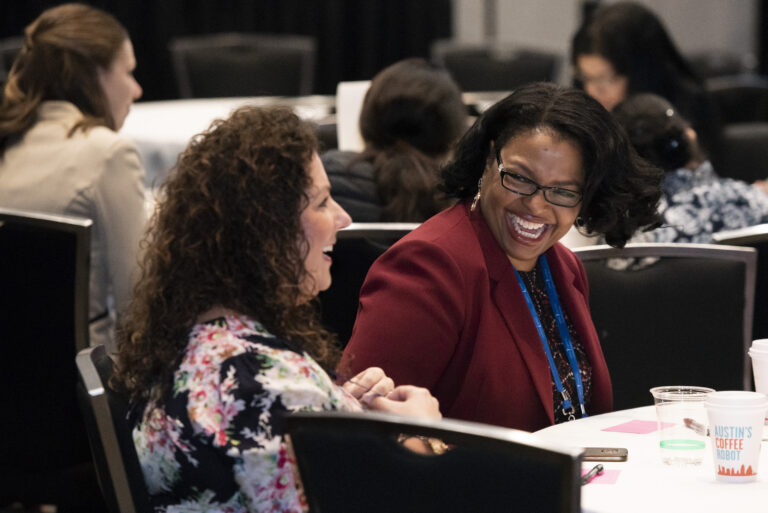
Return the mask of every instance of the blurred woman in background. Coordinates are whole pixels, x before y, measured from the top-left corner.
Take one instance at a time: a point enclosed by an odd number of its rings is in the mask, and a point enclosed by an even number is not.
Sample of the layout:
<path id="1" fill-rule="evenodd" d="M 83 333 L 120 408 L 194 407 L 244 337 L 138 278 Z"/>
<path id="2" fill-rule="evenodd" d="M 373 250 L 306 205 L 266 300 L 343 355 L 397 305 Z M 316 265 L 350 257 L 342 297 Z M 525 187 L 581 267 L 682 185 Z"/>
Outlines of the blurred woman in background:
<path id="1" fill-rule="evenodd" d="M 91 345 L 103 344 L 113 352 L 115 311 L 121 312 L 129 297 L 139 244 L 146 222 L 144 202 L 144 172 L 135 145 L 117 135 L 133 103 L 143 92 L 133 76 L 136 63 L 130 38 L 122 25 L 108 13 L 82 4 L 65 4 L 45 11 L 26 28 L 24 45 L 11 70 L 0 107 L 0 205 L 4 207 L 89 218 L 94 222 L 91 236 L 89 330 Z"/>
<path id="2" fill-rule="evenodd" d="M 422 59 L 407 59 L 389 66 L 374 77 L 364 99 L 360 117 L 359 128 L 366 147 L 362 153 L 331 151 L 322 156 L 335 196 L 356 222 L 392 221 L 397 222 L 422 222 L 450 204 L 438 189 L 440 164 L 448 157 L 452 146 L 467 128 L 467 110 L 462 101 L 460 90 L 447 72 L 428 63 Z"/>
<path id="3" fill-rule="evenodd" d="M 617 2 L 600 7 L 582 24 L 573 37 L 571 49 L 571 61 L 575 71 L 575 83 L 600 102 L 607 110 L 611 110 L 630 95 L 637 93 L 653 93 L 668 99 L 692 122 L 699 133 L 707 138 L 705 143 L 710 144 L 717 136 L 716 123 L 707 102 L 702 81 L 676 47 L 673 40 L 656 14 L 641 4 L 632 2 Z"/>

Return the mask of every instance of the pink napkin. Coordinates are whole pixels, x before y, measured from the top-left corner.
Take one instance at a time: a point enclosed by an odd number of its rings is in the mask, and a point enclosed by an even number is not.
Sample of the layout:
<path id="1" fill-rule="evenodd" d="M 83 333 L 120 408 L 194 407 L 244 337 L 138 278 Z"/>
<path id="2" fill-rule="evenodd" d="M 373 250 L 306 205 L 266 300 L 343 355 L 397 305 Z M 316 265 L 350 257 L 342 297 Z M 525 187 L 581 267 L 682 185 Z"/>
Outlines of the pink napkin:
<path id="1" fill-rule="evenodd" d="M 647 434 L 658 430 L 657 421 L 633 420 L 615 426 L 602 429 L 605 431 L 639 434 Z M 662 430 L 675 424 L 673 423 L 662 423 Z"/>
<path id="2" fill-rule="evenodd" d="M 588 484 L 615 484 L 617 481 L 621 470 L 615 469 L 605 469 L 602 473 L 597 475 L 592 478 Z M 591 467 L 587 468 L 582 468 L 581 473 L 582 476 L 588 472 Z"/>

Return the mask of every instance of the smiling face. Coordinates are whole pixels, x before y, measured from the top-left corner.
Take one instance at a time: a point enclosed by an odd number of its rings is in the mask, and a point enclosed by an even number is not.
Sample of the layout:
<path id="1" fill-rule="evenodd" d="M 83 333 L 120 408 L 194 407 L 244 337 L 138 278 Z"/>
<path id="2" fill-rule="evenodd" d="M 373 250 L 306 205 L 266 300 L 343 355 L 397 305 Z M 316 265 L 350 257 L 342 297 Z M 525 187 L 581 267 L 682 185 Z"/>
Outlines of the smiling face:
<path id="1" fill-rule="evenodd" d="M 570 207 L 556 206 L 546 201 L 541 190 L 530 196 L 524 196 L 508 190 L 502 186 L 495 156 L 489 160 L 482 180 L 480 209 L 491 231 L 515 268 L 521 271 L 529 271 L 535 266 L 537 258 L 567 233 L 574 223 L 581 205 Z M 500 152 L 501 160 L 504 169 L 518 174 L 543 186 L 555 186 L 578 191 L 582 190 L 585 178 L 580 150 L 573 142 L 563 139 L 546 129 L 538 129 L 520 134 L 509 140 Z"/>
<path id="2" fill-rule="evenodd" d="M 142 89 L 132 74 L 136 67 L 136 62 L 131 41 L 126 39 L 108 69 L 98 68 L 98 79 L 107 100 L 108 106 L 114 120 L 116 131 L 121 128 L 130 110 L 131 104 L 142 96 Z"/>
<path id="3" fill-rule="evenodd" d="M 309 248 L 304 263 L 308 275 L 301 287 L 305 296 L 314 297 L 321 291 L 328 289 L 331 284 L 331 277 L 330 270 L 332 259 L 327 253 L 331 252 L 336 241 L 336 235 L 337 231 L 351 224 L 351 218 L 341 206 L 333 200 L 330 194 L 330 183 L 318 154 L 314 153 L 311 161 L 307 170 L 311 180 L 311 185 L 307 193 L 309 201 L 305 209 L 301 212 L 300 221 Z"/>
<path id="4" fill-rule="evenodd" d="M 585 92 L 595 99 L 607 110 L 611 110 L 627 97 L 629 79 L 623 75 L 617 74 L 612 64 L 600 55 L 590 54 L 577 56 L 577 71 Z"/>

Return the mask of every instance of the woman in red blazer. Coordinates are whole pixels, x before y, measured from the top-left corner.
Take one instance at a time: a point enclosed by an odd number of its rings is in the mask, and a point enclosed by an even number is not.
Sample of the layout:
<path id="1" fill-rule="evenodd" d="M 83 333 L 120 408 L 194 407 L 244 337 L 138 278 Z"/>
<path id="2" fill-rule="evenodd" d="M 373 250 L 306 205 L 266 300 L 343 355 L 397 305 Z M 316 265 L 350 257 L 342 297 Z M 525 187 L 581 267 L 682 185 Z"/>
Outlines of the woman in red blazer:
<path id="1" fill-rule="evenodd" d="M 396 381 L 428 387 L 439 400 L 444 416 L 533 431 L 558 422 L 611 410 L 612 398 L 610 378 L 588 307 L 588 287 L 583 266 L 575 255 L 557 241 L 575 224 L 592 233 L 603 234 L 609 244 L 620 247 L 639 228 L 656 224 L 661 172 L 639 159 L 608 112 L 582 92 L 541 83 L 523 87 L 486 111 L 460 141 L 453 161 L 443 171 L 444 190 L 461 202 L 430 219 L 389 249 L 371 268 L 361 291 L 357 321 L 338 370 L 345 376 L 370 366 L 379 366 Z"/>

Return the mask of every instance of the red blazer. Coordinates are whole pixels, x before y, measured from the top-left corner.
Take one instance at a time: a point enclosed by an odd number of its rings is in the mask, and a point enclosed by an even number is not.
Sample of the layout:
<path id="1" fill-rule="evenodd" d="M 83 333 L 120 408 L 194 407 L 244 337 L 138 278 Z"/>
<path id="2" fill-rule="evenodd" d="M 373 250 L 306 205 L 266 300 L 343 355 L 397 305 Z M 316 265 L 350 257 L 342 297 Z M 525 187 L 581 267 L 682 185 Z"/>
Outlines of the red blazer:
<path id="1" fill-rule="evenodd" d="M 360 302 L 354 329 L 339 366 L 339 375 L 348 377 L 370 366 L 380 366 L 398 384 L 412 384 L 426 387 L 439 399 L 443 416 L 533 431 L 554 424 L 553 391 L 550 370 L 541 342 L 510 263 L 479 211 L 471 212 L 465 202 L 438 214 L 392 246 L 370 269 L 360 293 Z M 557 242 L 546 254 L 563 308 L 568 313 L 592 366 L 592 396 L 588 414 L 604 413 L 612 408 L 612 391 L 609 374 L 588 307 L 588 286 L 583 265 L 571 251 Z"/>

